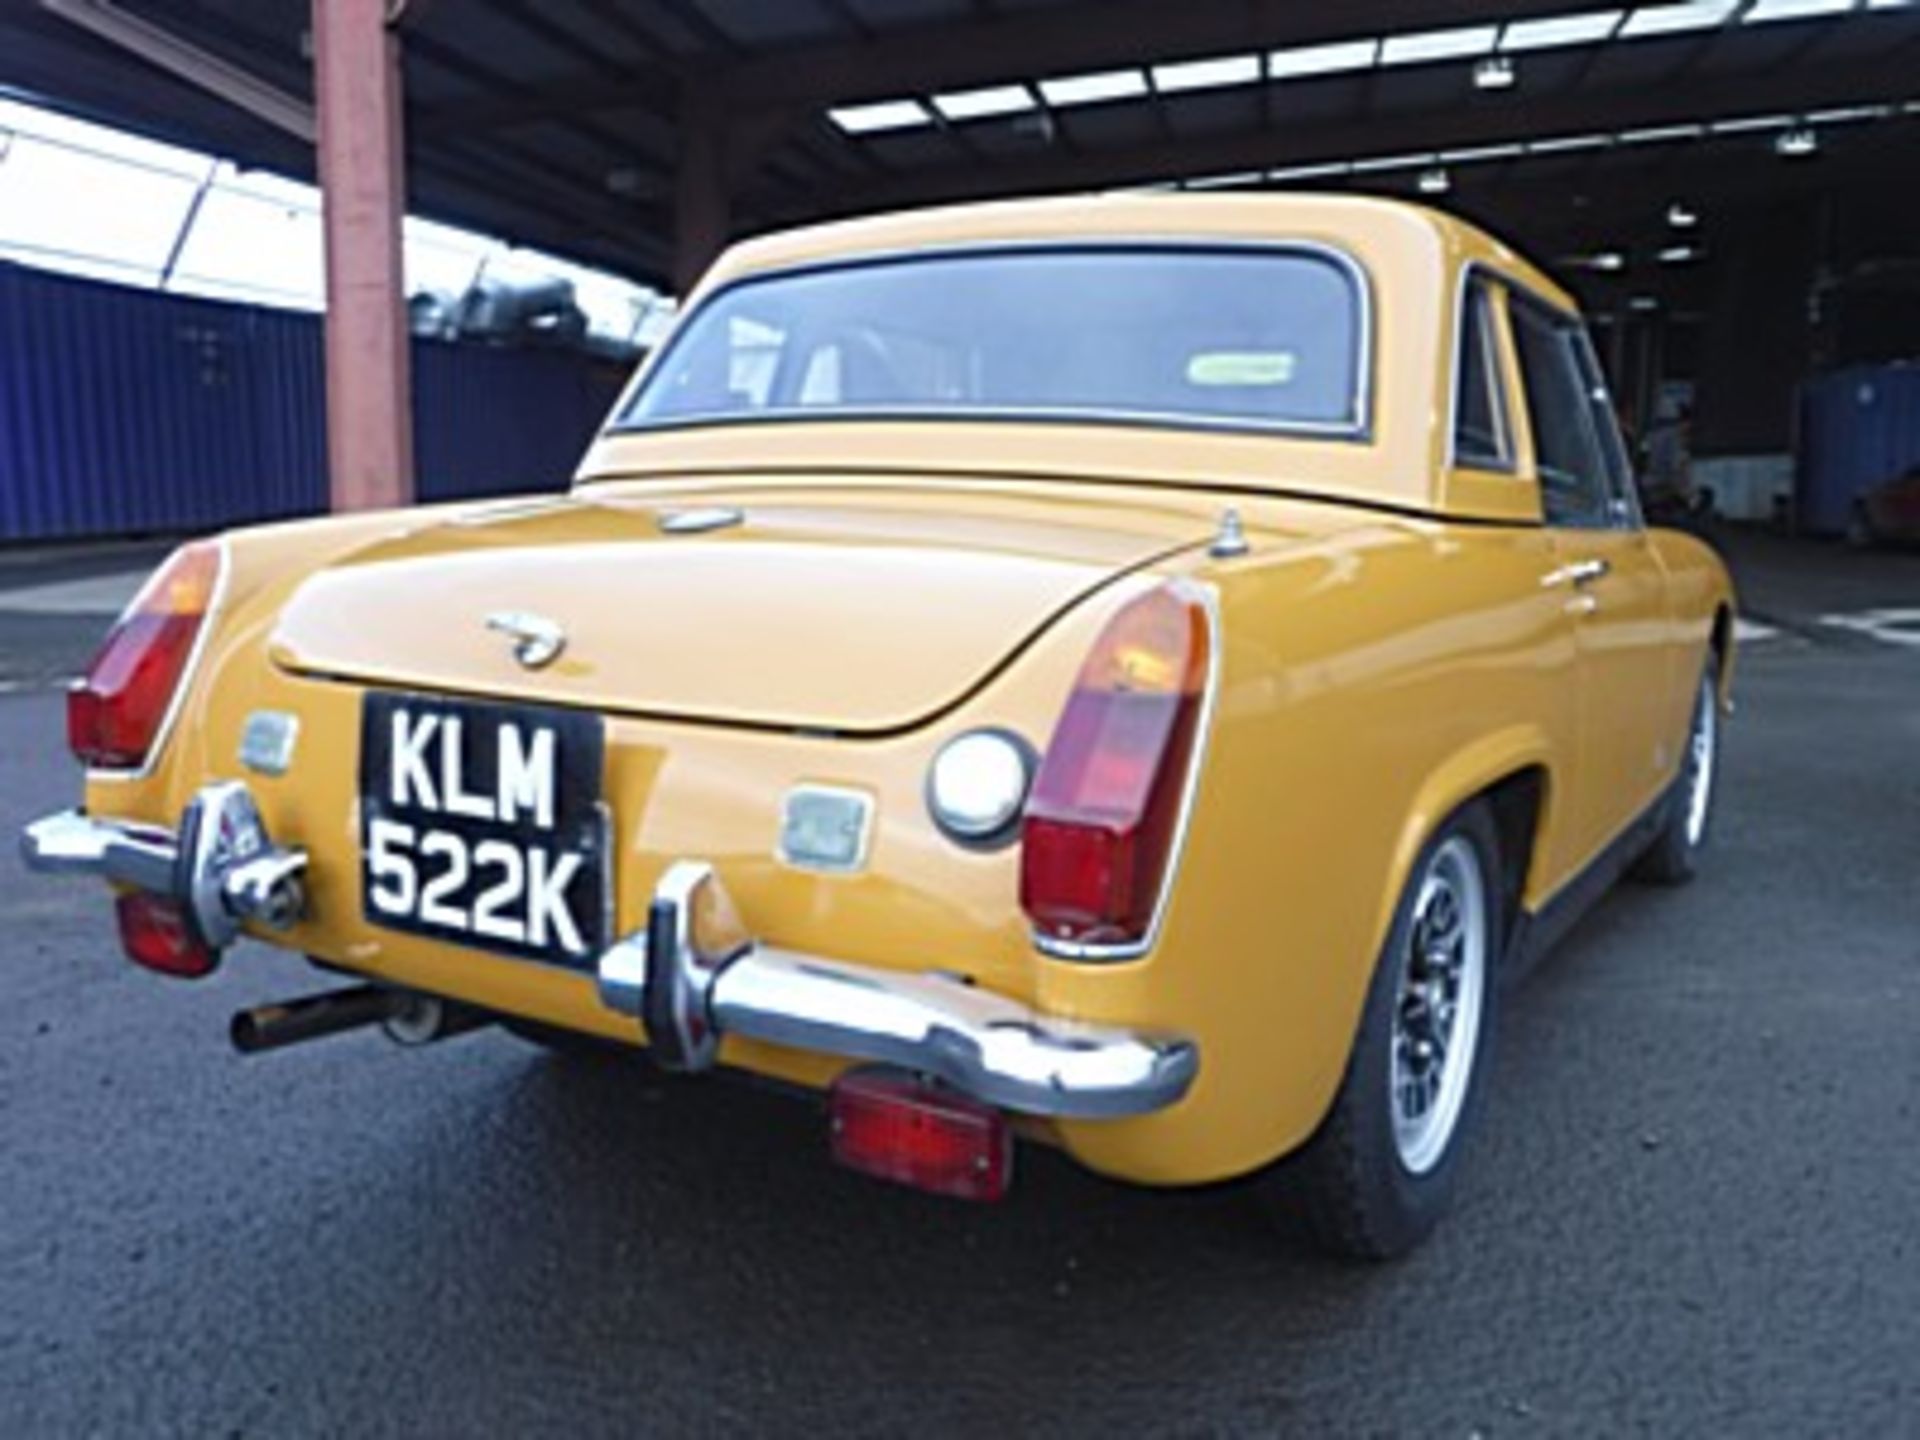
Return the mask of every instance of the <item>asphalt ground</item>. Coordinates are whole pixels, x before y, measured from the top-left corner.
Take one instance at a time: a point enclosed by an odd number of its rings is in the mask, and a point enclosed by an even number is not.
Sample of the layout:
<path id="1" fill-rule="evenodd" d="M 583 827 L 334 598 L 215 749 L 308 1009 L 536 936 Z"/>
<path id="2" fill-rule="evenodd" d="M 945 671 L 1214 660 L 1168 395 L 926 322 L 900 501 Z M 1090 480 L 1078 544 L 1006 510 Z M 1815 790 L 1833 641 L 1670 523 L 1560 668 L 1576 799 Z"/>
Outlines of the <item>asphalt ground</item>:
<path id="1" fill-rule="evenodd" d="M 0 1420 L 4 1435 L 893 1432 L 1438 1434 L 1920 1434 L 1920 652 L 1800 622 L 1788 564 L 1760 610 L 1786 630 L 1744 657 L 1711 858 L 1690 888 L 1618 891 L 1509 998 L 1489 1107 L 1453 1218 L 1411 1259 L 1368 1270 L 1329 1264 L 1278 1241 L 1239 1188 L 1157 1194 L 1100 1182 L 1045 1151 L 1025 1150 L 1013 1199 L 982 1210 L 876 1185 L 833 1168 L 811 1104 L 736 1084 L 666 1081 L 642 1066 L 550 1057 L 494 1030 L 414 1053 L 361 1033 L 244 1061 L 224 1041 L 231 1010 L 324 986 L 301 962 L 252 946 L 206 984 L 166 983 L 117 960 L 105 894 L 89 883 L 30 878 L 0 852 Z M 0 593 L 0 667 L 23 687 L 0 696 L 0 829 L 74 799 L 51 677 L 77 669 L 102 622 L 14 609 Z M 1920 565 L 1890 567 L 1866 604 L 1920 603 Z M 1802 558 L 1805 573 L 1849 562 L 1824 549 Z"/>

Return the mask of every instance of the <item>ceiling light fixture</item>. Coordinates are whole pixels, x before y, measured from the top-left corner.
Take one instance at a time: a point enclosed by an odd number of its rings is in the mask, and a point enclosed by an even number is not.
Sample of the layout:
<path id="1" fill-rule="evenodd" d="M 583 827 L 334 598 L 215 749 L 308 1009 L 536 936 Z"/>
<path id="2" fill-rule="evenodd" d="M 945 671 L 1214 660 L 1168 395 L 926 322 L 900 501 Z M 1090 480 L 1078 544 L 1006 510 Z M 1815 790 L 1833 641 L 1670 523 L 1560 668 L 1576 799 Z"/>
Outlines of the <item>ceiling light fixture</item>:
<path id="1" fill-rule="evenodd" d="M 829 109 L 828 118 L 846 134 L 860 135 L 914 127 L 931 123 L 931 118 L 917 100 L 891 100 Z"/>
<path id="2" fill-rule="evenodd" d="M 1742 24 L 1754 24 L 1816 17 L 1840 13 L 1854 8 L 1854 0 L 1758 0 L 1742 17 Z"/>
<path id="3" fill-rule="evenodd" d="M 1387 65 L 1426 63 L 1486 54 L 1493 49 L 1499 33 L 1497 25 L 1481 25 L 1389 36 L 1381 43 L 1380 64 Z"/>
<path id="4" fill-rule="evenodd" d="M 1639 8 L 1631 13 L 1619 33 L 1624 39 L 1680 33 L 1719 26 L 1730 17 L 1739 5 L 1740 0 L 1682 0 L 1682 2 Z"/>
<path id="5" fill-rule="evenodd" d="M 1058 77 L 1039 81 L 1040 92 L 1049 105 L 1059 107 L 1092 104 L 1143 96 L 1150 90 L 1144 71 L 1137 69 L 1116 70 Z"/>
<path id="6" fill-rule="evenodd" d="M 1517 82 L 1516 67 L 1512 61 L 1504 56 L 1489 56 L 1478 61 L 1473 68 L 1473 83 L 1476 89 L 1491 91 L 1511 89 Z"/>
<path id="7" fill-rule="evenodd" d="M 1499 47 L 1505 53 L 1594 43 L 1611 38 L 1619 26 L 1626 12 L 1621 8 L 1510 22 L 1503 29 Z"/>
<path id="8" fill-rule="evenodd" d="M 1262 77 L 1261 56 L 1249 54 L 1159 65 L 1153 67 L 1151 72 L 1155 89 L 1169 93 L 1258 83 Z"/>
<path id="9" fill-rule="evenodd" d="M 1371 68 L 1375 65 L 1380 44 L 1375 38 L 1313 45 L 1274 51 L 1268 55 L 1268 74 L 1271 79 L 1303 78 Z"/>
<path id="10" fill-rule="evenodd" d="M 1002 85 L 933 95 L 930 100 L 935 110 L 947 121 L 956 122 L 1026 113 L 1036 108 L 1036 103 L 1030 91 L 1023 85 Z"/>

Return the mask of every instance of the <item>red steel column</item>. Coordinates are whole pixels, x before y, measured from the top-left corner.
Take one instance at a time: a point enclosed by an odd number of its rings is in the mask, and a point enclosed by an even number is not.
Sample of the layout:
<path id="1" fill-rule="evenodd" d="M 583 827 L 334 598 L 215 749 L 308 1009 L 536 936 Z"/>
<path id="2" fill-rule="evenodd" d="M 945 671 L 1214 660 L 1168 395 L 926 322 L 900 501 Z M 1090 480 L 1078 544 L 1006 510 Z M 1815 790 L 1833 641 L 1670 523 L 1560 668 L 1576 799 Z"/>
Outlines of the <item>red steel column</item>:
<path id="1" fill-rule="evenodd" d="M 399 39 L 387 24 L 390 0 L 312 0 L 312 21 L 320 171 L 324 208 L 327 306 L 325 320 L 327 431 L 332 508 L 339 512 L 410 504 L 414 491 L 408 334 L 402 268 L 401 225 L 405 204 Z"/>

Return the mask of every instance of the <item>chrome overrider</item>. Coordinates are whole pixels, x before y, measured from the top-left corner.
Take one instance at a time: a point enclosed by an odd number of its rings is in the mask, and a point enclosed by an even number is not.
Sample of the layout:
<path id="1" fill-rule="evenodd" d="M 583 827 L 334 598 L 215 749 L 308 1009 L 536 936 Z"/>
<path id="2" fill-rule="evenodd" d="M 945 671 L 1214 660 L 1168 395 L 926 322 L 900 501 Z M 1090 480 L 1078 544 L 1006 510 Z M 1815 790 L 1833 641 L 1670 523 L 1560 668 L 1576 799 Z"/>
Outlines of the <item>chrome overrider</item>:
<path id="1" fill-rule="evenodd" d="M 671 1068 L 699 1072 L 714 1065 L 723 1035 L 915 1070 L 1009 1112 L 1087 1119 L 1133 1116 L 1165 1109 L 1186 1094 L 1198 1072 L 1198 1050 L 1182 1036 L 1093 1025 L 1050 1017 L 944 971 L 899 972 L 779 949 L 752 938 L 711 865 L 683 860 L 670 866 L 654 891 L 645 929 L 616 942 L 600 957 L 595 973 L 601 1003 L 641 1025 L 655 1058 Z M 273 843 L 244 782 L 223 782 L 203 788 L 186 810 L 179 833 L 66 811 L 31 822 L 21 835 L 24 860 L 35 871 L 91 875 L 181 900 L 210 948 L 223 949 L 249 920 L 274 929 L 287 929 L 305 913 L 305 852 Z"/>
<path id="2" fill-rule="evenodd" d="M 1019 1113 L 1066 1118 L 1116 1118 L 1162 1110 L 1184 1096 L 1198 1072 L 1198 1050 L 1186 1038 L 1070 1022 L 1049 1017 L 946 972 L 903 973 L 784 950 L 753 941 L 714 870 L 703 862 L 680 861 L 669 868 L 656 889 L 646 929 L 610 947 L 597 967 L 600 998 L 607 1007 L 644 1023 L 655 1058 L 675 1068 L 701 1071 L 713 1063 L 721 1035 L 732 1034 L 783 1046 L 900 1066 L 937 1078 L 984 1102 Z"/>
<path id="3" fill-rule="evenodd" d="M 97 875 L 114 883 L 176 898 L 182 903 L 201 939 L 216 952 L 231 944 L 249 919 L 275 930 L 286 930 L 304 914 L 306 853 L 273 845 L 252 795 L 242 782 L 223 782 L 204 787 L 185 810 L 179 832 L 91 817 L 78 810 L 56 813 L 27 824 L 22 835 L 22 855 L 28 868 L 41 872 Z"/>

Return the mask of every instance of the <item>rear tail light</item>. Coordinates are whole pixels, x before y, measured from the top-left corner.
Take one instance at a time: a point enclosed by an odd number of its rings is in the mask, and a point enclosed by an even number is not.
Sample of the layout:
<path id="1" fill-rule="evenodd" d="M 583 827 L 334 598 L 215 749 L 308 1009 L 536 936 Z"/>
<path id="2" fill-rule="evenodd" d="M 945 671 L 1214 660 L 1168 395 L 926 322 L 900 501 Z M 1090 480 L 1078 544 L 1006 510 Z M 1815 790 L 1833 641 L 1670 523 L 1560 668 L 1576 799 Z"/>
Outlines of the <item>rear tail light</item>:
<path id="1" fill-rule="evenodd" d="M 175 977 L 200 978 L 214 971 L 219 959 L 192 927 L 180 900 L 144 892 L 128 892 L 116 897 L 116 914 L 123 948 L 128 957 L 143 968 Z"/>
<path id="2" fill-rule="evenodd" d="M 1022 838 L 1021 903 L 1043 945 L 1127 949 L 1146 942 L 1175 847 L 1210 667 L 1212 632 L 1206 605 L 1191 589 L 1174 583 L 1131 600 L 1108 624 L 1085 662 L 1042 760 L 1026 810 Z"/>
<path id="3" fill-rule="evenodd" d="M 138 769 L 146 762 L 185 675 L 219 579 L 223 556 L 217 544 L 202 541 L 176 550 L 141 590 L 109 632 L 84 678 L 68 695 L 68 730 L 70 750 L 87 766 L 100 769 Z"/>
<path id="4" fill-rule="evenodd" d="M 1001 1200 L 1009 1187 L 1012 1164 L 1011 1132 L 1003 1112 L 898 1070 L 870 1069 L 850 1071 L 833 1086 L 829 1100 L 833 1157 L 838 1163 L 865 1174 L 933 1193 L 970 1200 Z"/>

